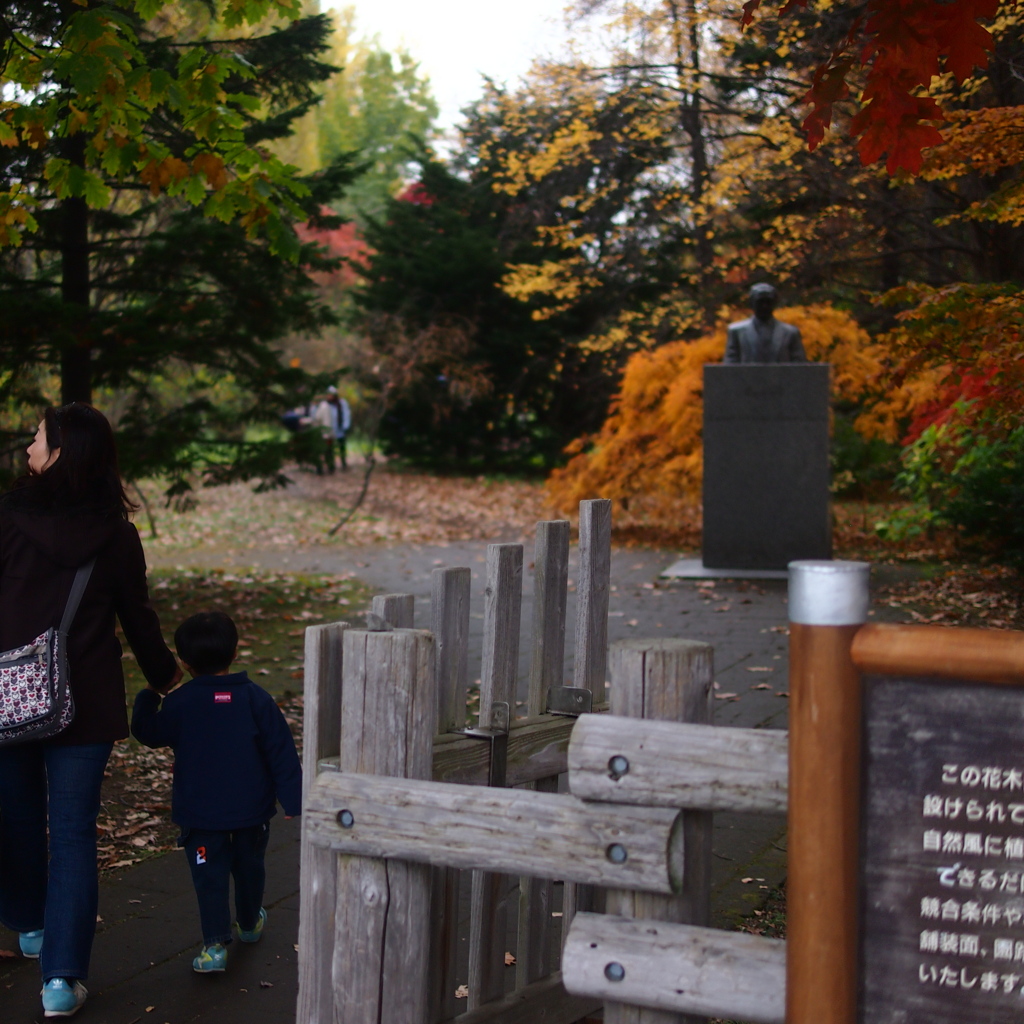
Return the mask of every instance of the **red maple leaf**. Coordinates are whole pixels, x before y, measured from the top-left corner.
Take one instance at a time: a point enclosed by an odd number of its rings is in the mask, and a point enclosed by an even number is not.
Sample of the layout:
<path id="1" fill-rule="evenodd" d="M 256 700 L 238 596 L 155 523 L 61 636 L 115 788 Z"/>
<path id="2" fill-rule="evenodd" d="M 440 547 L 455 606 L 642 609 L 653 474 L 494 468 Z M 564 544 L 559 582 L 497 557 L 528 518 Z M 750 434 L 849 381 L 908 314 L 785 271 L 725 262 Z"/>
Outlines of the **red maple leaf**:
<path id="1" fill-rule="evenodd" d="M 944 112 L 926 93 L 933 77 L 945 68 L 961 82 L 979 68 L 985 67 L 994 44 L 991 33 L 979 22 L 996 16 L 1001 0 L 868 0 L 866 21 L 856 20 L 846 41 L 816 70 L 804 100 L 813 107 L 802 124 L 811 150 L 817 148 L 832 120 L 834 104 L 849 95 L 847 76 L 858 65 L 867 70 L 865 87 L 857 102 L 859 109 L 851 121 L 850 134 L 859 139 L 858 148 L 863 163 L 872 163 L 885 156 L 888 173 L 904 170 L 915 174 L 922 165 L 922 150 L 943 141 L 934 123 L 944 120 Z M 747 25 L 760 5 L 760 0 L 749 0 L 743 6 L 742 23 Z M 806 6 L 806 0 L 786 0 L 779 14 L 784 14 L 796 6 Z M 857 57 L 843 55 L 856 47 Z"/>
<path id="2" fill-rule="evenodd" d="M 832 109 L 834 104 L 849 95 L 849 89 L 845 77 L 854 63 L 851 57 L 832 64 L 822 65 L 816 69 L 811 88 L 804 98 L 805 102 L 810 102 L 814 108 L 804 121 L 802 126 L 807 136 L 809 149 L 813 151 L 821 141 L 832 120 Z"/>

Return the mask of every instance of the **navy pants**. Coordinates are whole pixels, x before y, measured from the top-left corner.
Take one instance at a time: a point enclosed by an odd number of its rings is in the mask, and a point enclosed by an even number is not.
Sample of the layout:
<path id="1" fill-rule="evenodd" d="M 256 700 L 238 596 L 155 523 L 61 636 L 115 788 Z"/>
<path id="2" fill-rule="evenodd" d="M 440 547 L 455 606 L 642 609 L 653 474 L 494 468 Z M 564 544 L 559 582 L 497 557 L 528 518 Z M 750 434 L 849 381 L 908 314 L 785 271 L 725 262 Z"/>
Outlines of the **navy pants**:
<path id="1" fill-rule="evenodd" d="M 269 837 L 269 822 L 233 831 L 185 829 L 179 842 L 186 852 L 198 901 L 204 945 L 226 944 L 232 941 L 229 893 L 229 879 L 234 878 L 236 919 L 240 929 L 250 931 L 256 926 L 263 899 L 265 884 L 265 854 Z"/>
<path id="2" fill-rule="evenodd" d="M 87 977 L 96 925 L 98 890 L 96 823 L 100 807 L 100 789 L 112 743 L 62 746 L 38 742 L 0 747 L 0 921 L 12 930 L 22 932 L 46 928 L 40 961 L 44 981 L 54 978 L 83 979 Z"/>

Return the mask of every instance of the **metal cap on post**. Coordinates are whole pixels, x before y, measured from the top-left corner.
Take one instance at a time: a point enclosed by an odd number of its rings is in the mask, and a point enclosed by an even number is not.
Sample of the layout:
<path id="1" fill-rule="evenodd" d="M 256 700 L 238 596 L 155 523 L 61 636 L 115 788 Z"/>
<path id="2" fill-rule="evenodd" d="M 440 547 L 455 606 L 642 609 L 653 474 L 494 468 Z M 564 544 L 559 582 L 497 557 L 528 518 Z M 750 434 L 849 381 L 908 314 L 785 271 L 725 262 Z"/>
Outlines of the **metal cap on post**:
<path id="1" fill-rule="evenodd" d="M 808 560 L 789 563 L 790 667 L 789 855 L 787 925 L 787 1024 L 855 1024 L 857 1001 L 857 888 L 859 845 L 860 709 L 860 678 L 849 653 L 854 636 L 868 618 L 870 564 L 861 562 Z"/>
<path id="2" fill-rule="evenodd" d="M 817 626 L 839 626 L 860 625 L 866 622 L 869 602 L 869 582 L 870 564 L 864 561 L 801 560 L 789 562 L 789 622 Z"/>

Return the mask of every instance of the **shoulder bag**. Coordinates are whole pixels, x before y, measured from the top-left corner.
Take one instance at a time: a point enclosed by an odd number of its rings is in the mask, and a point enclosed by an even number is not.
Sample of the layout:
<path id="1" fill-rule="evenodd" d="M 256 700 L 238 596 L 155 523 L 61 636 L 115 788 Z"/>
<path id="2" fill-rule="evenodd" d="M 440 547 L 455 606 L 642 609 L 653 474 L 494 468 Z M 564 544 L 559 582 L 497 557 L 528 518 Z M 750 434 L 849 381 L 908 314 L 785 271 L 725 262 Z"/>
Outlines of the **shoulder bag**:
<path id="1" fill-rule="evenodd" d="M 27 645 L 0 653 L 0 746 L 49 738 L 65 730 L 74 718 L 75 708 L 70 688 L 67 658 L 67 637 L 95 564 L 95 558 L 77 570 L 60 624 L 49 629 Z"/>

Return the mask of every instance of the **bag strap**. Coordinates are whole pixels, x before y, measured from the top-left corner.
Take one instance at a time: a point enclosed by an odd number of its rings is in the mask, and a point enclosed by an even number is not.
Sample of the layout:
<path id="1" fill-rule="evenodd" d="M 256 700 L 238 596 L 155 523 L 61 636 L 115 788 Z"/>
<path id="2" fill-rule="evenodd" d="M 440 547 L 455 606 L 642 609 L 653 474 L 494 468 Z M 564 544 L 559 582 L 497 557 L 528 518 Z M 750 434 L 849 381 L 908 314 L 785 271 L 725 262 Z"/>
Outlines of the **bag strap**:
<path id="1" fill-rule="evenodd" d="M 95 557 L 77 570 L 59 628 L 61 632 L 65 633 L 69 631 L 77 612 L 80 603 L 96 562 Z"/>

